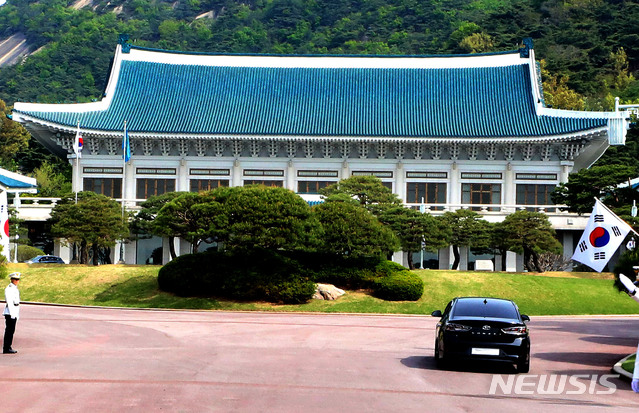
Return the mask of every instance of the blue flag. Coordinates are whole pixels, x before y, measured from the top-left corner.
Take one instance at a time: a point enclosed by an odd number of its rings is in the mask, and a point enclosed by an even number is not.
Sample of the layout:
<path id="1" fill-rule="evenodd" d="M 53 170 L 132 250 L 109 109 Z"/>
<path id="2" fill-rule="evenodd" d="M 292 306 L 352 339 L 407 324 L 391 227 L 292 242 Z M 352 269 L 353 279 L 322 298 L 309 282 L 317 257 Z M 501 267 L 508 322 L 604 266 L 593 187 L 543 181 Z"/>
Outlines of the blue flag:
<path id="1" fill-rule="evenodd" d="M 125 121 L 124 131 L 123 144 L 122 142 L 123 158 L 126 163 L 130 160 L 131 156 L 130 142 L 126 125 Z"/>

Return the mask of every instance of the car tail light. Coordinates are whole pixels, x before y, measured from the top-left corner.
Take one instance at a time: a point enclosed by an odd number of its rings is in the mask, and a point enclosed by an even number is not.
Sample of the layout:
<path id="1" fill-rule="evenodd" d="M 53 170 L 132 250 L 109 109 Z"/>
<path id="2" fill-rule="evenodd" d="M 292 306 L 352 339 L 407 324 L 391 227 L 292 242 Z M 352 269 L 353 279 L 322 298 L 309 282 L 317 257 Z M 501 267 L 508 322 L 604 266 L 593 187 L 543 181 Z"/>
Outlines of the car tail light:
<path id="1" fill-rule="evenodd" d="M 470 326 L 452 323 L 448 323 L 446 326 L 446 331 L 451 331 L 460 332 L 472 330 Z"/>
<path id="2" fill-rule="evenodd" d="M 503 333 L 508 334 L 519 335 L 523 335 L 527 333 L 527 327 L 525 326 L 518 326 L 514 327 L 504 328 L 502 330 Z"/>

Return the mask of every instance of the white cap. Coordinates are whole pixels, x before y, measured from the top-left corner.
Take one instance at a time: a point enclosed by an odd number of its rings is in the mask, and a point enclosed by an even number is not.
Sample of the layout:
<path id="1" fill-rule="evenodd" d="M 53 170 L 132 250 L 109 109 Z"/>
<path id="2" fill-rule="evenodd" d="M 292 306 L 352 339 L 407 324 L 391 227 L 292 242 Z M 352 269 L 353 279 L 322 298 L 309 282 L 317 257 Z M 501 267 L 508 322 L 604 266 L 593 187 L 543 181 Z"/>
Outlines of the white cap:
<path id="1" fill-rule="evenodd" d="M 14 272 L 9 275 L 10 279 L 15 279 L 19 280 L 21 277 L 21 273 L 19 272 Z"/>

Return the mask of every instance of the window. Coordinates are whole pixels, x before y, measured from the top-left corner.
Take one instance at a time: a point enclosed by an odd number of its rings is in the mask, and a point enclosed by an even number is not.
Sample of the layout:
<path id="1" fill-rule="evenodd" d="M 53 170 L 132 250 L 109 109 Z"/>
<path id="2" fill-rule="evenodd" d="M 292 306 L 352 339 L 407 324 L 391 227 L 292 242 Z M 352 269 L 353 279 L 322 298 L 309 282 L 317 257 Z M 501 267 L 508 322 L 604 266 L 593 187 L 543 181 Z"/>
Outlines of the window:
<path id="1" fill-rule="evenodd" d="M 208 191 L 220 187 L 229 187 L 229 180 L 219 179 L 190 179 L 190 191 L 195 192 Z"/>
<path id="2" fill-rule="evenodd" d="M 519 315 L 517 309 L 514 304 L 508 301 L 492 299 L 487 299 L 485 305 L 478 299 L 459 299 L 454 307 L 453 313 L 453 317 L 482 317 L 510 319 L 519 319 Z"/>
<path id="3" fill-rule="evenodd" d="M 136 264 L 161 265 L 163 257 L 162 238 L 155 236 L 147 237 L 139 238 L 136 242 Z"/>
<path id="4" fill-rule="evenodd" d="M 439 269 L 439 252 L 424 251 L 422 252 L 413 252 L 412 256 L 413 264 L 415 268 L 429 269 Z M 420 265 L 420 260 L 422 261 Z"/>
<path id="5" fill-rule="evenodd" d="M 247 169 L 243 171 L 243 175 L 246 176 L 284 176 L 284 171 L 282 170 L 259 170 Z"/>
<path id="6" fill-rule="evenodd" d="M 268 187 L 283 187 L 283 181 L 271 180 L 244 180 L 244 186 L 251 185 L 264 185 Z"/>
<path id="7" fill-rule="evenodd" d="M 332 181 L 298 181 L 298 193 L 303 194 L 319 194 L 319 190 L 328 186 L 332 184 L 337 183 Z"/>
<path id="8" fill-rule="evenodd" d="M 554 205 L 551 199 L 551 194 L 556 186 L 552 184 L 516 184 L 516 205 Z M 536 211 L 535 207 L 526 209 L 530 211 Z M 555 208 L 548 208 L 547 210 L 555 211 Z"/>
<path id="9" fill-rule="evenodd" d="M 461 174 L 461 178 L 464 179 L 476 179 L 489 180 L 502 179 L 502 174 L 500 173 L 495 173 L 475 172 L 462 172 Z"/>
<path id="10" fill-rule="evenodd" d="M 112 198 L 122 198 L 122 178 L 83 178 L 83 188 L 85 191 L 89 191 L 108 196 Z"/>
<path id="11" fill-rule="evenodd" d="M 229 176 L 230 174 L 230 170 L 228 169 L 211 169 L 195 168 L 191 168 L 190 170 L 190 174 L 193 175 L 216 175 Z"/>
<path id="12" fill-rule="evenodd" d="M 336 171 L 324 170 L 300 170 L 296 173 L 298 177 L 326 177 L 337 178 L 338 176 L 338 172 Z"/>
<path id="13" fill-rule="evenodd" d="M 160 174 L 163 175 L 175 175 L 176 173 L 176 169 L 174 168 L 137 168 L 136 171 L 137 174 L 156 175 Z"/>
<path id="14" fill-rule="evenodd" d="M 137 178 L 137 188 L 136 197 L 139 199 L 147 199 L 152 196 L 157 195 L 161 195 L 168 192 L 175 192 L 175 179 L 166 179 L 144 178 Z"/>
<path id="15" fill-rule="evenodd" d="M 407 183 L 406 203 L 421 203 L 432 204 L 439 203 L 441 204 L 446 203 L 446 190 L 447 184 L 444 183 L 409 182 L 411 183 Z"/>
<path id="16" fill-rule="evenodd" d="M 501 184 L 483 183 L 464 183 L 462 186 L 462 204 L 485 205 L 499 205 L 501 202 Z M 472 210 L 481 210 L 481 207 L 473 206 Z M 499 210 L 499 208 L 490 208 L 487 210 L 494 211 Z"/>
<path id="17" fill-rule="evenodd" d="M 377 177 L 381 179 L 388 178 L 393 178 L 393 172 L 391 171 L 353 171 L 351 176 L 373 176 Z"/>

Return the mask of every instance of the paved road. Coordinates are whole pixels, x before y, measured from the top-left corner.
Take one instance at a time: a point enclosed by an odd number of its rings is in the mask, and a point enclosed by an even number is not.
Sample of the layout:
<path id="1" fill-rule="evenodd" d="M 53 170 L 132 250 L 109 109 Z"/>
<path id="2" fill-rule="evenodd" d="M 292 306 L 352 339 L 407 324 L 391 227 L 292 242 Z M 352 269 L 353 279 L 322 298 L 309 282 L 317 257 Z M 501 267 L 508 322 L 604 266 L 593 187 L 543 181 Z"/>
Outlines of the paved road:
<path id="1" fill-rule="evenodd" d="M 16 333 L 15 346 L 20 352 L 16 355 L 3 355 L 1 359 L 0 402 L 6 412 L 316 412 L 483 412 L 487 411 L 562 412 L 636 412 L 639 407 L 639 395 L 630 391 L 628 383 L 615 379 L 609 380 L 618 388 L 612 393 L 592 379 L 593 375 L 610 374 L 610 365 L 625 355 L 634 351 L 639 340 L 639 317 L 580 318 L 558 317 L 536 317 L 530 324 L 533 331 L 533 356 L 530 376 L 526 376 L 522 390 L 536 389 L 540 374 L 581 375 L 580 386 L 568 386 L 558 395 L 539 394 L 519 395 L 503 394 L 502 387 L 489 395 L 494 376 L 506 383 L 519 378 L 509 366 L 494 368 L 482 364 L 444 372 L 435 369 L 432 356 L 436 318 L 416 316 L 377 316 L 155 311 L 76 308 L 24 305 Z M 566 394 L 580 389 L 586 394 Z"/>
<path id="2" fill-rule="evenodd" d="M 29 47 L 27 44 L 26 38 L 22 33 L 18 33 L 6 39 L 0 39 L 0 67 L 12 65 L 18 63 L 21 58 L 28 53 Z"/>

